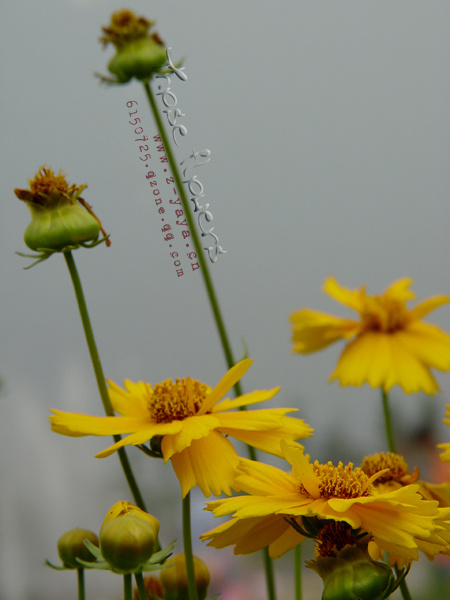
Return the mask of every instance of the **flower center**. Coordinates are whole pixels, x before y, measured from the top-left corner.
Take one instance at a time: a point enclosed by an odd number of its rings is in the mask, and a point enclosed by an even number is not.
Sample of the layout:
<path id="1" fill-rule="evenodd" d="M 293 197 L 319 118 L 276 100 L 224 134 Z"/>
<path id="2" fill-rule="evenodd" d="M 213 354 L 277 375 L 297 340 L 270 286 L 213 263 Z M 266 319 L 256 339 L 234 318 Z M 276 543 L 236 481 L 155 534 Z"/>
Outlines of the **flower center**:
<path id="1" fill-rule="evenodd" d="M 397 454 L 390 452 L 386 453 L 382 452 L 364 458 L 361 465 L 361 469 L 370 477 L 379 471 L 384 469 L 389 468 L 390 470 L 376 479 L 376 484 L 394 481 L 405 485 L 415 482 L 419 477 L 419 469 L 416 467 L 413 474 L 409 472 L 407 463 L 403 457 Z"/>
<path id="2" fill-rule="evenodd" d="M 36 174 L 33 180 L 30 181 L 30 188 L 33 193 L 46 195 L 51 194 L 52 190 L 56 189 L 63 194 L 67 194 L 69 187 L 63 172 L 60 170 L 56 176 L 52 170 L 44 165 L 40 169 Z"/>
<path id="3" fill-rule="evenodd" d="M 403 329 L 406 325 L 408 320 L 408 312 L 405 306 L 404 302 L 398 300 L 391 297 L 383 296 L 375 296 L 373 297 L 366 297 L 363 307 L 360 314 L 363 327 L 366 331 L 380 331 L 390 333 Z"/>
<path id="4" fill-rule="evenodd" d="M 143 17 L 137 17 L 132 11 L 124 9 L 116 12 L 112 14 L 110 26 L 106 27 L 102 27 L 102 31 L 106 34 L 99 39 L 105 47 L 110 41 L 117 46 L 121 46 L 130 41 L 145 37 L 149 29 L 156 21 L 150 21 Z"/>
<path id="5" fill-rule="evenodd" d="M 373 487 L 369 482 L 369 476 L 360 468 L 353 469 L 353 462 L 344 467 L 341 461 L 336 468 L 330 461 L 326 464 L 320 464 L 317 460 L 312 466 L 318 481 L 321 498 L 354 498 L 373 495 L 374 491 Z M 300 493 L 309 495 L 304 486 L 300 483 Z"/>
<path id="6" fill-rule="evenodd" d="M 317 535 L 317 550 L 320 557 L 335 557 L 337 552 L 342 549 L 347 545 L 355 545 L 357 541 L 351 527 L 347 523 L 338 521 L 330 521 L 321 528 Z"/>
<path id="7" fill-rule="evenodd" d="M 189 378 L 177 379 L 175 383 L 168 379 L 154 386 L 151 391 L 151 395 L 148 404 L 149 411 L 153 419 L 158 423 L 167 423 L 177 420 L 182 420 L 188 417 L 195 415 L 202 405 L 205 399 L 212 389 L 209 386 L 196 380 Z"/>

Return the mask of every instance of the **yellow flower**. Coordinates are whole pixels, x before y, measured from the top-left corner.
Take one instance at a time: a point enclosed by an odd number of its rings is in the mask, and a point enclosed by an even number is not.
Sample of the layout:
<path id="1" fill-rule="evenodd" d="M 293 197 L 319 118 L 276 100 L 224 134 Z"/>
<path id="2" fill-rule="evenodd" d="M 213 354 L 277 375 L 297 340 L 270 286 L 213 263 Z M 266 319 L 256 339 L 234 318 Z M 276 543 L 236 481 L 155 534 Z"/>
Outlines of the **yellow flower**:
<path id="1" fill-rule="evenodd" d="M 423 553 L 431 560 L 437 553 L 450 554 L 450 483 L 438 484 L 432 484 L 419 480 L 419 471 L 416 467 L 413 474 L 409 472 L 407 463 L 402 456 L 391 452 L 375 454 L 364 458 L 360 467 L 369 477 L 381 470 L 386 471 L 374 481 L 375 494 L 384 494 L 401 488 L 417 481 L 419 488 L 418 492 L 426 500 L 438 501 L 438 509 L 434 520 L 436 528 L 434 532 L 424 538 L 416 536 L 417 549 Z M 383 552 L 374 542 L 369 542 L 369 551 L 373 559 L 382 559 Z M 395 564 L 399 567 L 403 567 L 406 562 L 391 554 L 390 559 L 391 564 Z"/>
<path id="2" fill-rule="evenodd" d="M 444 453 L 439 456 L 440 460 L 444 462 L 450 462 L 450 443 L 443 443 L 437 445 L 437 448 L 445 450 L 444 451 Z M 450 405 L 446 405 L 447 411 L 445 415 L 447 419 L 443 419 L 444 423 L 450 426 Z"/>
<path id="3" fill-rule="evenodd" d="M 208 502 L 206 507 L 218 517 L 233 514 L 233 519 L 202 535 L 201 539 L 210 540 L 209 544 L 216 548 L 235 545 L 235 553 L 248 553 L 268 546 L 270 555 L 277 558 L 305 539 L 300 532 L 309 533 L 315 529 L 315 538 L 329 550 L 335 546 L 339 549 L 350 543 L 348 537 L 350 527 L 354 543 L 366 533 L 385 551 L 393 552 L 409 561 L 417 559 L 417 537 L 425 539 L 431 535 L 435 528 L 434 518 L 438 512 L 437 502 L 425 501 L 418 492 L 419 485 L 411 485 L 382 494 L 376 494 L 373 483 L 380 473 L 370 477 L 350 463 L 345 468 L 341 462 L 336 468 L 330 461 L 326 464 L 311 464 L 301 449 L 292 447 L 282 439 L 281 444 L 283 455 L 292 467 L 292 474 L 288 474 L 272 466 L 241 459 L 240 468 L 241 474 L 235 479 L 239 489 L 249 495 Z M 330 540 L 330 527 L 340 523 L 339 534 L 340 541 Z"/>
<path id="4" fill-rule="evenodd" d="M 149 441 L 159 445 L 165 462 L 170 460 L 181 485 L 183 497 L 197 484 L 207 498 L 211 494 L 230 494 L 239 458 L 227 435 L 263 451 L 280 456 L 279 439 L 283 437 L 292 441 L 310 436 L 313 430 L 302 420 L 286 417 L 286 413 L 298 410 L 281 408 L 229 412 L 233 409 L 271 399 L 280 389 L 255 391 L 233 399 L 221 399 L 245 373 L 253 361 L 245 359 L 230 369 L 213 389 L 206 385 L 190 378 L 164 381 L 153 386 L 149 383 L 125 381 L 125 391 L 111 381 L 109 392 L 112 405 L 119 417 L 96 417 L 53 410 L 54 415 L 50 417 L 53 431 L 68 436 L 132 434 L 96 455 L 100 458 L 106 457 L 124 445 L 141 445 Z"/>
<path id="5" fill-rule="evenodd" d="M 351 290 L 341 287 L 334 278 L 327 278 L 323 290 L 334 299 L 359 313 L 359 320 L 341 318 L 306 309 L 293 313 L 290 319 L 293 325 L 293 352 L 306 354 L 322 349 L 340 339 L 349 340 L 340 357 L 337 366 L 331 375 L 329 381 L 338 379 L 341 385 L 359 386 L 366 382 L 373 387 L 382 387 L 385 392 L 398 383 L 407 394 L 421 390 L 430 395 L 440 390 L 431 372 L 431 367 L 444 371 L 450 370 L 450 336 L 435 326 L 421 321 L 429 312 L 450 301 L 448 296 L 436 296 L 423 301 L 409 311 L 405 303 L 416 296 L 409 289 L 412 279 L 401 279 L 389 286 L 381 296 L 368 296 L 364 286 L 359 290 Z"/>

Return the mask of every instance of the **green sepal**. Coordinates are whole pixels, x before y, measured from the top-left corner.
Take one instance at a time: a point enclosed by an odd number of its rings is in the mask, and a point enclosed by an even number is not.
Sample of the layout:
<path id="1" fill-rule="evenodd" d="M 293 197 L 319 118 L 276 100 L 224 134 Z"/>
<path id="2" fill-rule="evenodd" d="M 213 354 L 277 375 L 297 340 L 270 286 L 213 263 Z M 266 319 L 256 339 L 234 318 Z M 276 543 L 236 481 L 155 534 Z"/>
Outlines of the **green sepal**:
<path id="1" fill-rule="evenodd" d="M 32 264 L 22 269 L 27 270 L 49 258 L 55 253 L 62 253 L 71 251 L 81 247 L 89 249 L 94 247 L 104 242 L 109 239 L 110 235 L 107 235 L 100 239 L 90 242 L 81 242 L 76 245 L 70 245 L 58 250 L 42 248 L 36 249 L 40 254 L 30 254 L 22 253 L 17 251 L 14 253 L 24 258 L 37 259 Z"/>

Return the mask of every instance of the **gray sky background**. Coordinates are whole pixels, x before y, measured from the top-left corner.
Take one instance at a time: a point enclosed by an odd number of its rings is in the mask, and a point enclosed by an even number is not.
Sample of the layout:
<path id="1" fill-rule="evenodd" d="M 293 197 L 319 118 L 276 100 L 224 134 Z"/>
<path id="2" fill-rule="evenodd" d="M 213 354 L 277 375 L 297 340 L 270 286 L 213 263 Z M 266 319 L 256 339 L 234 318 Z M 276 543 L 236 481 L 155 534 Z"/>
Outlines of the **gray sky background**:
<path id="1" fill-rule="evenodd" d="M 348 288 L 366 284 L 370 293 L 380 293 L 395 279 L 410 276 L 419 300 L 437 294 L 450 294 L 449 266 L 449 80 L 448 72 L 450 3 L 446 2 L 350 1 L 217 2 L 168 0 L 160 2 L 133 1 L 128 7 L 158 22 L 156 28 L 175 58 L 184 56 L 187 81 L 173 84 L 188 132 L 176 153 L 180 161 L 194 149 L 210 148 L 212 161 L 198 170 L 221 245 L 228 252 L 210 267 L 237 358 L 242 354 L 242 337 L 255 363 L 242 381 L 245 391 L 283 386 L 273 405 L 295 406 L 316 431 L 306 448 L 314 458 L 359 462 L 363 455 L 384 449 L 379 392 L 368 387 L 353 389 L 325 383 L 342 349 L 340 345 L 307 357 L 291 354 L 289 314 L 304 306 L 345 316 L 347 311 L 321 293 L 322 282 L 331 275 Z M 22 237 L 29 220 L 28 208 L 14 197 L 13 188 L 24 188 L 41 164 L 64 169 L 70 182 L 89 184 L 83 196 L 92 205 L 110 234 L 113 246 L 75 252 L 106 376 L 122 385 L 124 379 L 156 381 L 188 375 L 212 385 L 227 371 L 199 271 L 177 277 L 166 247 L 128 117 L 127 100 L 137 100 L 146 136 L 156 134 L 141 84 L 104 88 L 93 76 L 94 71 L 104 73 L 113 49 L 102 50 L 97 40 L 112 11 L 124 7 L 116 1 L 4 1 L 1 23 L 2 97 L 2 192 L 0 296 L 0 373 L 5 385 L 0 398 L 1 419 L 0 556 L 1 600 L 57 598 L 74 591 L 75 577 L 43 569 L 44 558 L 57 561 L 56 541 L 64 531 L 78 525 L 98 530 L 106 510 L 118 499 L 130 499 L 114 456 L 99 462 L 93 455 L 110 442 L 103 439 L 70 439 L 52 434 L 47 423 L 48 408 L 102 414 L 70 280 L 62 257 L 56 256 L 28 271 L 21 270 L 29 262 L 13 253 L 26 250 Z M 161 517 L 167 542 L 179 534 L 178 484 L 170 467 L 152 463 L 136 450 L 129 453 L 138 471 L 148 471 L 144 489 L 151 509 L 160 505 L 168 490 L 174 499 Z M 427 417 L 435 424 L 436 441 L 449 441 L 450 433 L 440 422 L 450 393 L 449 375 L 437 374 L 443 393 L 434 399 L 392 393 L 393 408 L 404 430 L 417 430 Z M 198 496 L 195 535 L 213 527 L 212 518 L 200 512 L 202 497 Z M 450 306 L 433 313 L 429 320 L 450 331 Z M 17 579 L 19 561 L 26 572 Z"/>

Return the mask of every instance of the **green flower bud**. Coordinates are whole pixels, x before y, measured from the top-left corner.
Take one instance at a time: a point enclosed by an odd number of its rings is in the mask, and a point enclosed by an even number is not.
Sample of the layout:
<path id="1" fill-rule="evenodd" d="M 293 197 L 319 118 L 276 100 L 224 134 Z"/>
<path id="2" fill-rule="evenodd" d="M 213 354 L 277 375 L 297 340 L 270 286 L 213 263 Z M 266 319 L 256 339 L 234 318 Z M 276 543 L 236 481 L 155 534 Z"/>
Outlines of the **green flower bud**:
<path id="1" fill-rule="evenodd" d="M 396 586 L 396 579 L 390 567 L 384 563 L 372 561 L 367 550 L 355 545 L 347 545 L 337 553 L 336 557 L 320 557 L 314 561 L 308 561 L 307 567 L 313 569 L 322 578 L 324 585 L 322 600 L 383 600 L 391 594 Z"/>
<path id="2" fill-rule="evenodd" d="M 83 243 L 96 241 L 102 226 L 88 204 L 79 196 L 86 186 L 69 185 L 62 170 L 56 176 L 50 168 L 43 165 L 30 182 L 30 190 L 14 189 L 17 198 L 26 202 L 30 210 L 32 219 L 24 234 L 24 239 L 27 246 L 33 250 L 47 250 L 60 251 L 67 247 L 76 247 Z"/>
<path id="3" fill-rule="evenodd" d="M 125 574 L 138 572 L 157 549 L 158 545 L 159 522 L 153 518 L 154 522 L 133 514 L 125 514 L 104 522 L 100 531 L 100 548 L 103 556 L 115 572 Z"/>
<path id="4" fill-rule="evenodd" d="M 58 554 L 65 567 L 70 568 L 80 568 L 81 566 L 76 559 L 78 558 L 87 562 L 93 562 L 96 560 L 85 545 L 83 540 L 87 539 L 93 544 L 98 546 L 99 542 L 97 536 L 92 532 L 86 529 L 76 528 L 65 533 L 58 541 Z"/>
<path id="5" fill-rule="evenodd" d="M 165 600 L 189 600 L 186 565 L 184 553 L 175 556 L 164 564 L 168 567 L 161 570 L 160 579 L 163 588 Z M 210 582 L 210 574 L 205 564 L 198 558 L 194 556 L 194 563 L 195 581 L 199 600 L 204 600 L 207 594 L 207 590 Z"/>
<path id="6" fill-rule="evenodd" d="M 116 54 L 108 64 L 108 69 L 116 78 L 112 79 L 101 76 L 102 81 L 122 84 L 128 82 L 134 77 L 139 80 L 148 80 L 166 64 L 166 51 L 165 46 L 157 33 L 149 34 L 149 30 L 155 21 L 149 21 L 143 17 L 137 17 L 131 10 L 122 10 L 112 14 L 110 26 L 101 28 L 105 35 L 99 39 L 105 47 L 110 42 L 116 47 Z"/>

